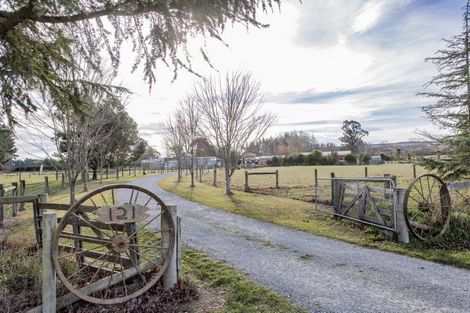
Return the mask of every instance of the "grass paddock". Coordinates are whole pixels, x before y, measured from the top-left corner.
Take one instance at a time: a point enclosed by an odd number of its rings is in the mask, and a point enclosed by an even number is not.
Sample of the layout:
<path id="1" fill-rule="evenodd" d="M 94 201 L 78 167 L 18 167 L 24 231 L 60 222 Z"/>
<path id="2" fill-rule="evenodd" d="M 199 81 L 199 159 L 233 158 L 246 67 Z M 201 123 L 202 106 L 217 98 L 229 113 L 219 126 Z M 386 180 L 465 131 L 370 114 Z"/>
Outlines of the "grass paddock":
<path id="1" fill-rule="evenodd" d="M 418 241 L 412 239 L 411 243 L 407 245 L 389 240 L 384 234 L 371 227 L 361 226 L 345 221 L 337 221 L 326 213 L 315 210 L 313 204 L 292 199 L 237 191 L 231 196 L 225 195 L 225 190 L 222 183 L 219 188 L 203 183 L 196 183 L 196 187 L 190 188 L 189 178 L 183 175 L 183 181 L 178 183 L 175 176 L 169 176 L 159 182 L 159 186 L 166 190 L 177 194 L 187 199 L 230 212 L 256 218 L 268 222 L 308 232 L 314 234 L 385 251 L 394 252 L 431 261 L 447 264 L 470 269 L 470 249 L 430 247 Z"/>

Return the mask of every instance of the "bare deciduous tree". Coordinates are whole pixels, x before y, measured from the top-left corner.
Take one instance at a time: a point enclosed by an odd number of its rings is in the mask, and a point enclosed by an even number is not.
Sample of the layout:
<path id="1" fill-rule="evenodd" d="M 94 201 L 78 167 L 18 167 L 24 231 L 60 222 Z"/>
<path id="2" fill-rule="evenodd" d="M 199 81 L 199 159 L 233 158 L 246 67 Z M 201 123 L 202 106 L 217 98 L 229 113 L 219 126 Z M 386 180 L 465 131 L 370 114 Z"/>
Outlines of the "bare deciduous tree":
<path id="1" fill-rule="evenodd" d="M 262 113 L 263 98 L 260 91 L 260 84 L 254 80 L 249 73 L 236 72 L 225 75 L 225 78 L 216 78 L 212 77 L 204 80 L 197 84 L 194 90 L 194 98 L 201 116 L 200 128 L 208 140 L 216 149 L 224 163 L 226 186 L 226 194 L 231 196 L 231 178 L 236 168 L 237 162 L 248 142 L 257 140 L 263 136 L 269 127 L 275 123 L 276 117 L 269 113 Z"/>
<path id="2" fill-rule="evenodd" d="M 196 104 L 194 96 L 189 95 L 180 101 L 180 105 L 177 111 L 176 115 L 181 119 L 182 125 L 181 124 L 183 148 L 187 158 L 190 171 L 191 181 L 191 187 L 195 187 L 194 180 L 195 160 L 195 156 L 197 149 L 197 143 L 201 136 L 199 125 L 200 116 Z"/>
<path id="3" fill-rule="evenodd" d="M 33 139 L 33 144 L 44 151 L 48 156 L 57 158 L 61 160 L 64 166 L 69 184 L 70 203 L 75 202 L 76 186 L 80 174 L 84 174 L 83 177 L 84 188 L 86 191 L 87 175 L 87 167 L 91 159 L 100 153 L 106 146 L 113 134 L 112 123 L 110 123 L 113 117 L 112 111 L 113 107 L 112 100 L 108 99 L 106 101 L 98 103 L 91 108 L 88 116 L 84 117 L 79 116 L 72 110 L 62 110 L 58 108 L 50 103 L 43 103 L 34 114 L 29 115 L 31 130 L 29 137 Z M 56 152 L 52 153 L 45 148 L 44 143 L 45 138 L 52 139 Z"/>
<path id="4" fill-rule="evenodd" d="M 171 114 L 167 119 L 167 120 L 163 122 L 161 127 L 162 133 L 163 142 L 166 148 L 168 155 L 173 155 L 177 160 L 178 183 L 182 178 L 181 170 L 184 151 L 183 148 L 182 123 L 181 116 L 178 114 Z"/>

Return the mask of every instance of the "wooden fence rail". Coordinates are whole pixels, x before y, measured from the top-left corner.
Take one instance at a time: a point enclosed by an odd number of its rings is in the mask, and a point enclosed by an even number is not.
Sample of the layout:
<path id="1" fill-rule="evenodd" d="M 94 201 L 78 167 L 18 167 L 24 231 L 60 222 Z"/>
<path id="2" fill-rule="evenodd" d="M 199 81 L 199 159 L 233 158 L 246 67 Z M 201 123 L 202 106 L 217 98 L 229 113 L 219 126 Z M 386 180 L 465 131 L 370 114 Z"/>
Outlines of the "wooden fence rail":
<path id="1" fill-rule="evenodd" d="M 275 184 L 276 188 L 279 188 L 279 171 L 277 170 L 273 172 L 251 172 L 245 171 L 245 191 L 248 192 L 250 191 L 249 180 L 249 176 L 256 175 L 275 175 Z"/>

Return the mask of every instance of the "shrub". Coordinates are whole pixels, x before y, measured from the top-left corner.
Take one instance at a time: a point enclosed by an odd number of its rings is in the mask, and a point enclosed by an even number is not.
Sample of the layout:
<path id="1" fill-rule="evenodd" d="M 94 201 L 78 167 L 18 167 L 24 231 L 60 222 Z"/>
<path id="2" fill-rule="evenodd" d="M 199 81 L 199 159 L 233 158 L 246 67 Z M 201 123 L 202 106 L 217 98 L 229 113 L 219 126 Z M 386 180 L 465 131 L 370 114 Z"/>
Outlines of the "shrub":
<path id="1" fill-rule="evenodd" d="M 357 163 L 357 159 L 355 155 L 351 154 L 349 154 L 345 156 L 345 161 L 349 164 L 355 164 Z"/>

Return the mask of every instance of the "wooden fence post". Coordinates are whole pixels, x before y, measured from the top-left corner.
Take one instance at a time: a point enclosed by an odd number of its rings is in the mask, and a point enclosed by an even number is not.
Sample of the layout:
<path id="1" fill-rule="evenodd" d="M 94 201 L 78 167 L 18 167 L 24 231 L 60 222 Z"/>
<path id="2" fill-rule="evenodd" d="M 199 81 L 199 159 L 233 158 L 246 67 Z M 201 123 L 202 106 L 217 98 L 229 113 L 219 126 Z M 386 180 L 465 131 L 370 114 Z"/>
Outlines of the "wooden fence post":
<path id="1" fill-rule="evenodd" d="M 245 171 L 245 191 L 249 191 L 248 175 L 248 171 Z"/>
<path id="2" fill-rule="evenodd" d="M 20 180 L 20 191 L 19 195 L 21 196 L 25 196 L 26 192 L 26 189 L 25 180 Z M 25 204 L 23 201 L 19 206 L 19 211 L 24 211 L 25 209 Z"/>
<path id="3" fill-rule="evenodd" d="M 182 247 L 181 236 L 181 217 L 176 216 L 177 223 L 176 226 L 176 242 L 177 262 L 177 279 L 180 280 L 182 275 L 182 250 L 181 245 Z"/>
<path id="4" fill-rule="evenodd" d="M 217 184 L 217 170 L 218 169 L 214 168 L 213 173 L 213 186 L 216 186 Z"/>
<path id="5" fill-rule="evenodd" d="M 314 182 L 315 186 L 318 186 L 318 171 L 316 168 L 314 171 Z"/>
<path id="6" fill-rule="evenodd" d="M 367 179 L 368 175 L 368 170 L 367 166 L 365 166 L 364 171 L 365 176 Z"/>
<path id="7" fill-rule="evenodd" d="M 119 179 L 119 169 L 117 166 L 116 171 L 116 179 Z"/>
<path id="8" fill-rule="evenodd" d="M 42 216 L 45 211 L 46 213 L 46 209 L 40 209 L 38 205 L 38 203 L 47 203 L 48 201 L 48 194 L 42 193 L 38 194 L 38 198 L 34 201 L 33 206 L 33 215 L 35 228 L 36 236 L 37 241 L 40 247 L 42 247 L 42 235 L 43 229 Z"/>
<path id="9" fill-rule="evenodd" d="M 276 188 L 279 188 L 279 174 L 277 169 L 275 173 L 276 173 Z"/>
<path id="10" fill-rule="evenodd" d="M 1 202 L 0 204 L 0 227 L 3 227 L 4 219 L 4 206 Z M 5 193 L 3 184 L 0 184 L 0 197 L 3 197 Z"/>
<path id="11" fill-rule="evenodd" d="M 105 172 L 106 178 L 107 179 L 108 179 L 109 169 L 109 167 L 107 167 Z"/>
<path id="12" fill-rule="evenodd" d="M 45 186 L 44 191 L 44 193 L 49 194 L 49 183 L 48 176 L 45 176 L 44 179 Z"/>
<path id="13" fill-rule="evenodd" d="M 413 178 L 416 179 L 417 177 L 416 168 L 416 164 L 413 164 Z"/>
<path id="14" fill-rule="evenodd" d="M 18 195 L 18 184 L 17 182 L 13 182 L 12 185 L 14 188 L 13 193 L 12 191 L 12 196 L 17 197 Z M 12 215 L 13 217 L 17 216 L 18 208 L 18 203 L 13 203 L 12 206 Z"/>
<path id="15" fill-rule="evenodd" d="M 124 168 L 122 165 L 121 170 L 121 177 L 124 177 Z"/>
<path id="16" fill-rule="evenodd" d="M 395 192 L 394 197 L 394 204 L 396 208 L 397 212 L 397 219 L 396 219 L 398 235 L 397 236 L 398 241 L 407 244 L 409 243 L 409 231 L 405 220 L 404 211 L 404 205 L 406 190 L 401 188 L 396 188 L 394 192 Z"/>
<path id="17" fill-rule="evenodd" d="M 52 260 L 51 250 L 52 240 L 57 224 L 56 212 L 46 212 L 42 214 L 42 289 L 42 312 L 47 313 L 56 313 L 56 275 Z"/>
<path id="18" fill-rule="evenodd" d="M 201 184 L 202 182 L 202 177 L 203 171 L 201 166 L 199 169 L 199 178 Z"/>
<path id="19" fill-rule="evenodd" d="M 331 202 L 334 207 L 335 186 L 335 182 L 334 177 L 335 179 L 335 173 L 333 172 L 330 173 L 331 181 Z"/>
<path id="20" fill-rule="evenodd" d="M 176 205 L 167 205 L 169 212 L 170 212 L 169 217 L 167 213 L 162 214 L 161 219 L 162 241 L 162 249 L 168 249 L 169 247 L 171 238 L 169 237 L 171 234 L 176 235 L 178 231 L 177 228 L 174 233 L 170 231 L 171 219 L 175 228 L 177 227 L 177 209 Z M 177 239 L 175 235 L 175 242 L 172 255 L 171 260 L 167 268 L 162 277 L 163 283 L 164 288 L 170 288 L 174 286 L 177 282 L 178 275 L 177 271 L 178 263 L 178 258 Z"/>

